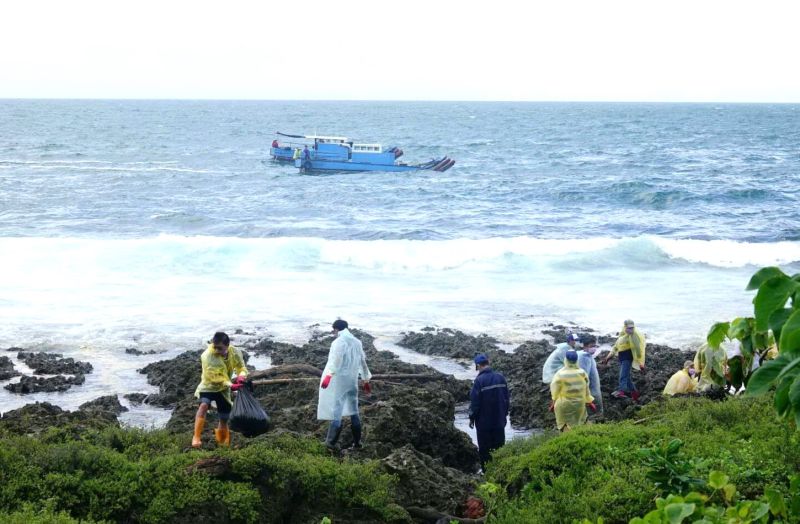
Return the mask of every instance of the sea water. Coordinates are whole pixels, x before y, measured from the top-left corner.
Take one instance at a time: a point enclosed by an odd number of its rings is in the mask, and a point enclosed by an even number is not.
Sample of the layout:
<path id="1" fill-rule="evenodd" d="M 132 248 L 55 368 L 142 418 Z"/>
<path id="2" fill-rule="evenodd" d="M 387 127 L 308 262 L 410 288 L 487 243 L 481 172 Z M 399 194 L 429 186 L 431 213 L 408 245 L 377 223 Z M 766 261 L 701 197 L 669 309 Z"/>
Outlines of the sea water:
<path id="1" fill-rule="evenodd" d="M 326 325 L 339 316 L 382 338 L 432 325 L 490 334 L 512 345 L 530 338 L 549 323 L 573 322 L 612 333 L 632 317 L 652 341 L 690 348 L 702 341 L 711 323 L 750 313 L 752 295 L 743 288 L 759 266 L 778 264 L 789 272 L 800 272 L 800 105 L 144 101 L 3 101 L 0 109 L 0 346 L 60 351 L 96 365 L 86 384 L 58 397 L 67 407 L 102 394 L 147 390 L 145 379 L 134 371 L 149 362 L 200 347 L 215 330 L 240 330 L 291 342 L 304 342 L 314 324 Z M 409 163 L 447 155 L 458 161 L 448 172 L 300 175 L 294 167 L 269 161 L 267 151 L 276 131 L 340 135 L 402 148 Z M 16 396 L 1 392 L 2 411 L 46 395 Z M 139 358 L 123 353 L 128 347 L 165 353 Z"/>

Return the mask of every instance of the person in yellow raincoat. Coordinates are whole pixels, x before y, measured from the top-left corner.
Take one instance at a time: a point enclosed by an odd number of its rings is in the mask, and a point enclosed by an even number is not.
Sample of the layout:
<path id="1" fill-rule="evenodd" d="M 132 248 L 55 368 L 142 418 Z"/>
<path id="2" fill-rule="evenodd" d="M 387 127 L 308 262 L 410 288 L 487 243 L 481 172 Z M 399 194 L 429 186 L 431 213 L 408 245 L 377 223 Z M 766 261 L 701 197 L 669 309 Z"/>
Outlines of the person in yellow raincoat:
<path id="1" fill-rule="evenodd" d="M 696 373 L 693 361 L 685 361 L 682 369 L 673 374 L 667 383 L 663 391 L 663 395 L 668 396 L 673 396 L 679 394 L 695 393 L 697 386 L 697 381 L 695 378 Z"/>
<path id="2" fill-rule="evenodd" d="M 200 405 L 196 414 L 192 448 L 200 448 L 202 444 L 201 436 L 205 425 L 206 415 L 211 403 L 215 401 L 219 417 L 219 423 L 215 431 L 216 442 L 221 446 L 230 446 L 230 433 L 227 423 L 232 408 L 231 391 L 239 389 L 246 381 L 247 371 L 244 360 L 240 351 L 230 344 L 229 336 L 222 332 L 217 332 L 208 346 L 201 356 L 202 372 L 200 384 L 196 388 L 195 395 L 200 401 Z"/>
<path id="3" fill-rule="evenodd" d="M 602 363 L 607 364 L 614 355 L 618 356 L 620 365 L 619 384 L 618 390 L 612 393 L 613 398 L 625 398 L 630 394 L 634 401 L 638 400 L 640 394 L 631 378 L 631 371 L 634 366 L 643 373 L 645 372 L 645 361 L 646 343 L 644 335 L 637 330 L 633 320 L 625 320 L 622 333 Z"/>
<path id="4" fill-rule="evenodd" d="M 593 398 L 589 389 L 589 378 L 585 371 L 579 367 L 577 351 L 569 350 L 565 356 L 565 365 L 554 376 L 550 386 L 552 400 L 551 409 L 555 412 L 557 428 L 562 432 L 585 423 L 588 417 L 587 406 L 596 411 Z"/>

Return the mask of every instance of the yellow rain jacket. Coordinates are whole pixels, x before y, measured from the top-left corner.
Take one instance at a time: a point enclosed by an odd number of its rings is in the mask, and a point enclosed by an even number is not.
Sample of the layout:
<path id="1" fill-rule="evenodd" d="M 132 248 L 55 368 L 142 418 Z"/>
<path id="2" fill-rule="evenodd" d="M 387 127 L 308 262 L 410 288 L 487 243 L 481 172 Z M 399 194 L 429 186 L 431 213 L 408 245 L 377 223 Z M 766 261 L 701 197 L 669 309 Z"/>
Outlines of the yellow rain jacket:
<path id="1" fill-rule="evenodd" d="M 697 381 L 690 376 L 687 369 L 682 369 L 671 376 L 663 391 L 663 395 L 670 396 L 678 394 L 686 394 L 695 392 L 697 385 Z"/>
<path id="2" fill-rule="evenodd" d="M 590 392 L 588 375 L 576 364 L 565 360 L 565 366 L 555 374 L 550 385 L 551 395 L 554 402 L 554 409 L 556 417 L 556 423 L 559 430 L 563 430 L 565 426 L 573 427 L 586 423 L 587 417 L 586 404 L 594 401 Z"/>
<path id="3" fill-rule="evenodd" d="M 623 326 L 622 334 L 617 340 L 612 349 L 613 354 L 617 354 L 624 351 L 631 350 L 632 352 L 634 367 L 640 370 L 645 363 L 646 344 L 645 337 L 634 327 L 633 333 L 629 335 L 625 331 Z"/>
<path id="4" fill-rule="evenodd" d="M 210 343 L 201 356 L 202 371 L 201 380 L 195 391 L 195 397 L 199 397 L 201 393 L 221 392 L 232 405 L 230 393 L 232 375 L 247 376 L 247 370 L 241 352 L 233 346 L 229 346 L 227 357 L 221 357 L 214 349 Z"/>

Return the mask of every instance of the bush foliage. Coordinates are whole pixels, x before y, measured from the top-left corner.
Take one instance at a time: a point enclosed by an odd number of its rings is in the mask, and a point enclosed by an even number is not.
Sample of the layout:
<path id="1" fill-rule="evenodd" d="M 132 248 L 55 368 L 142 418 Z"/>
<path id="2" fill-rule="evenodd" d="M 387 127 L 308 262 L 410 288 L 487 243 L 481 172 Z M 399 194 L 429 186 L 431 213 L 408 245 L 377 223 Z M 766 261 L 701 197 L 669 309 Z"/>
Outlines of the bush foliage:
<path id="1" fill-rule="evenodd" d="M 376 462 L 341 462 L 329 456 L 317 441 L 289 436 L 263 438 L 240 450 L 184 451 L 185 439 L 165 432 L 115 428 L 85 432 L 77 441 L 71 428 L 53 429 L 41 437 L 2 435 L 0 449 L 0 521 L 5 522 L 87 522 L 195 522 L 198 515 L 220 522 L 303 522 L 326 515 L 370 521 L 407 521 L 407 514 L 393 503 L 394 479 L 380 471 Z M 193 472 L 191 466 L 203 459 L 222 459 L 228 469 L 220 473 Z"/>
<path id="2" fill-rule="evenodd" d="M 494 509 L 490 523 L 535 523 L 596 521 L 601 518 L 607 523 L 628 522 L 651 511 L 655 500 L 663 492 L 647 477 L 653 467 L 639 454 L 642 448 L 657 448 L 678 437 L 683 443 L 681 451 L 699 469 L 696 473 L 705 479 L 711 471 L 724 472 L 736 486 L 741 497 L 758 499 L 768 487 L 787 492 L 789 478 L 800 470 L 800 434 L 790 427 L 777 422 L 768 398 L 737 397 L 724 402 L 687 398 L 671 399 L 645 406 L 640 413 L 641 423 L 631 422 L 583 426 L 563 435 L 549 434 L 514 443 L 499 450 L 489 467 L 486 485 L 480 493 Z"/>

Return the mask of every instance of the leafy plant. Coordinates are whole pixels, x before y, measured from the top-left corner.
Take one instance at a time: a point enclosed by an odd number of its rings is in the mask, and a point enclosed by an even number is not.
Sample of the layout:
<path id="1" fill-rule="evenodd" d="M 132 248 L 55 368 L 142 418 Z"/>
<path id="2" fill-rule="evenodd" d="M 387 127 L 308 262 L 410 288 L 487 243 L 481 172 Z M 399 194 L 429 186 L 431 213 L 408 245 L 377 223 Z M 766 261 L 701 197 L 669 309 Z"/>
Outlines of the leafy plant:
<path id="1" fill-rule="evenodd" d="M 713 471 L 709 474 L 706 491 L 700 492 L 693 491 L 683 496 L 674 494 L 656 500 L 656 509 L 643 516 L 631 519 L 630 524 L 679 524 L 685 521 L 707 524 L 745 524 L 761 522 L 800 522 L 800 495 L 797 494 L 800 487 L 800 477 L 794 477 L 791 481 L 790 491 L 792 495 L 787 498 L 778 490 L 767 488 L 760 500 L 738 500 L 736 486 L 729 482 L 729 477 L 722 472 Z"/>
<path id="2" fill-rule="evenodd" d="M 701 478 L 693 477 L 692 473 L 702 466 L 702 462 L 696 459 L 688 460 L 681 451 L 684 442 L 679 439 L 672 439 L 667 443 L 663 443 L 651 448 L 643 448 L 639 450 L 639 454 L 647 468 L 646 478 L 654 483 L 656 487 L 664 494 L 675 493 L 684 494 L 696 489 L 705 488 L 705 481 Z"/>
<path id="3" fill-rule="evenodd" d="M 747 287 L 748 290 L 758 290 L 754 299 L 754 325 L 756 332 L 768 337 L 770 330 L 777 345 L 778 355 L 776 359 L 766 362 L 754 372 L 747 385 L 747 392 L 752 395 L 761 395 L 775 387 L 774 406 L 779 416 L 793 419 L 800 428 L 800 273 L 790 277 L 776 267 L 766 267 L 755 273 Z"/>

